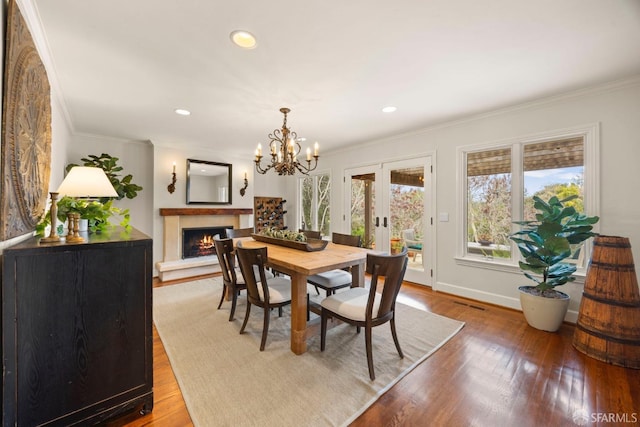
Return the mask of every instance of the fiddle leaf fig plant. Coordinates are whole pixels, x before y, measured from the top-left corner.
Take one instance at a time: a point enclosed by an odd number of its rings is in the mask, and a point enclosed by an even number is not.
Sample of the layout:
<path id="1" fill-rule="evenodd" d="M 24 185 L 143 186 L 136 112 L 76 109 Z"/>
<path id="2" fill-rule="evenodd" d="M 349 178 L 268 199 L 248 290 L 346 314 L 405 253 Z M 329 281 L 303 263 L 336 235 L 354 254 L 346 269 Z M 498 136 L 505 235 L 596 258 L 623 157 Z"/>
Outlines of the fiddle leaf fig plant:
<path id="1" fill-rule="evenodd" d="M 574 195 L 561 200 L 554 196 L 547 201 L 543 201 L 540 197 L 534 196 L 534 207 L 537 211 L 535 220 L 513 222 L 522 226 L 521 230 L 509 235 L 510 239 L 516 243 L 523 259 L 519 261 L 519 265 L 525 276 L 535 282 L 536 294 L 543 296 L 552 296 L 554 288 L 575 280 L 574 274 L 577 269 L 576 265 L 563 261 L 572 255 L 572 248 L 597 234 L 592 231 L 594 225 L 599 221 L 599 217 L 595 216 L 589 217 L 576 211 L 574 207 L 564 205 L 579 196 Z"/>
<path id="2" fill-rule="evenodd" d="M 82 166 L 97 167 L 102 168 L 118 194 L 117 200 L 124 198 L 132 199 L 136 197 L 138 192 L 144 188 L 132 182 L 132 175 L 128 174 L 121 178 L 120 174 L 124 169 L 117 164 L 119 158 L 103 153 L 99 156 L 93 155 L 80 159 L 84 162 Z M 66 171 L 69 172 L 71 168 L 79 165 L 75 164 L 70 164 L 66 166 Z M 111 198 L 104 198 L 99 201 L 106 202 Z"/>

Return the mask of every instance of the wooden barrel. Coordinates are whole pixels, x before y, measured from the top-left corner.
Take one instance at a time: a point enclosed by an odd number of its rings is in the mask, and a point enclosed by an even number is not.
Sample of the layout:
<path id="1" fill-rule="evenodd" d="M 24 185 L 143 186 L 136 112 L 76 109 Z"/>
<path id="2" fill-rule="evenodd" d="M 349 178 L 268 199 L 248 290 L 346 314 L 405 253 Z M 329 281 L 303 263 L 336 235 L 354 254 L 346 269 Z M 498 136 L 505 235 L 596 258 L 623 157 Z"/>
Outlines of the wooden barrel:
<path id="1" fill-rule="evenodd" d="M 584 289 L 573 339 L 573 344 L 576 349 L 593 358 L 616 365 L 640 369 L 640 292 L 634 266 L 630 243 L 628 238 L 612 236 L 597 236 L 594 240 L 594 248 L 585 281 Z"/>

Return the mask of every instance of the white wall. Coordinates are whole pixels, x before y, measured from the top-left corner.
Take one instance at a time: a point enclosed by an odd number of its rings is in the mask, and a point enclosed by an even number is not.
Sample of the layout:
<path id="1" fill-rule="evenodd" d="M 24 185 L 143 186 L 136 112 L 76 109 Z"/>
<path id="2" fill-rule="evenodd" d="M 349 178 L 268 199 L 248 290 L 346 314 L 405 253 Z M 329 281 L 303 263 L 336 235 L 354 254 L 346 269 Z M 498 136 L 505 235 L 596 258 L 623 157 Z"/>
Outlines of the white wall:
<path id="1" fill-rule="evenodd" d="M 332 176 L 332 222 L 334 230 L 342 226 L 342 214 L 345 210 L 342 179 L 344 169 L 352 167 L 417 156 L 428 151 L 436 152 L 435 174 L 436 178 L 436 212 L 449 212 L 450 222 L 435 222 L 437 229 L 435 281 L 434 289 L 519 309 L 517 286 L 528 283 L 526 278 L 519 273 L 511 273 L 462 265 L 456 261 L 456 238 L 460 225 L 455 218 L 458 194 L 456 149 L 461 146 L 482 144 L 581 125 L 600 123 L 600 161 L 600 234 L 629 237 L 634 250 L 634 265 L 640 265 L 640 199 L 635 194 L 635 188 L 640 181 L 637 164 L 640 157 L 640 77 L 633 79 L 569 95 L 544 100 L 427 129 L 422 131 L 327 154 L 321 158 L 322 168 L 331 167 Z M 582 291 L 581 284 L 570 284 L 561 288 L 572 296 L 568 320 L 575 321 Z"/>

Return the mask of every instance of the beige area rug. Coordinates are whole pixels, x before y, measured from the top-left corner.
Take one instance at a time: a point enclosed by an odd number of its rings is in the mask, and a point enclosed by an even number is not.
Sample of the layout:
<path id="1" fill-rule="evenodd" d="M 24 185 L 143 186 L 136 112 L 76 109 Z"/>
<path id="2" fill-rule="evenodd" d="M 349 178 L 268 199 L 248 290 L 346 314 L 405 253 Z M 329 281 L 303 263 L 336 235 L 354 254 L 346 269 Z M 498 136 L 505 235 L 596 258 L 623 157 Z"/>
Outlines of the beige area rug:
<path id="1" fill-rule="evenodd" d="M 306 354 L 297 356 L 290 351 L 288 310 L 280 319 L 274 310 L 264 353 L 259 351 L 262 322 L 262 310 L 254 306 L 244 335 L 239 333 L 246 307 L 244 294 L 239 298 L 235 321 L 228 322 L 230 302 L 225 302 L 220 310 L 216 309 L 221 293 L 221 279 L 213 278 L 157 288 L 153 292 L 153 317 L 195 426 L 345 426 L 356 418 L 388 389 L 450 339 L 463 327 L 464 323 L 417 309 L 398 303 L 396 319 L 399 338 L 405 357 L 400 359 L 395 349 L 388 324 L 373 328 L 376 380 L 371 382 L 368 373 L 363 332 L 357 335 L 354 327 L 344 324 L 328 330 L 326 351 L 321 353 L 319 336 L 308 339 Z"/>

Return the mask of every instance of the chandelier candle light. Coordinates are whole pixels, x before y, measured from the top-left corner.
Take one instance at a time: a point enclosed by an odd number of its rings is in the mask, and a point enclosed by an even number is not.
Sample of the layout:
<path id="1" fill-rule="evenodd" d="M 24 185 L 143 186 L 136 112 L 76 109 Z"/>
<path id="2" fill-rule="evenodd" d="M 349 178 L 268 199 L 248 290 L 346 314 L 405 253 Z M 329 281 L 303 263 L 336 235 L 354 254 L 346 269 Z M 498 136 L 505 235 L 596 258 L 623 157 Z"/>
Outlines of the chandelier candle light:
<path id="1" fill-rule="evenodd" d="M 310 172 L 316 169 L 319 156 L 319 147 L 317 141 L 314 146 L 313 157 L 310 148 L 307 148 L 306 155 L 306 166 L 298 161 L 297 157 L 301 150 L 296 133 L 287 128 L 287 115 L 291 109 L 282 107 L 280 110 L 284 115 L 284 119 L 282 129 L 277 129 L 272 133 L 268 135 L 271 159 L 271 163 L 264 168 L 261 167 L 262 150 L 261 144 L 258 144 L 255 154 L 256 169 L 260 174 L 264 174 L 272 168 L 280 175 L 294 175 L 296 170 L 307 176 Z M 312 158 L 314 159 L 313 167 L 311 166 Z"/>

